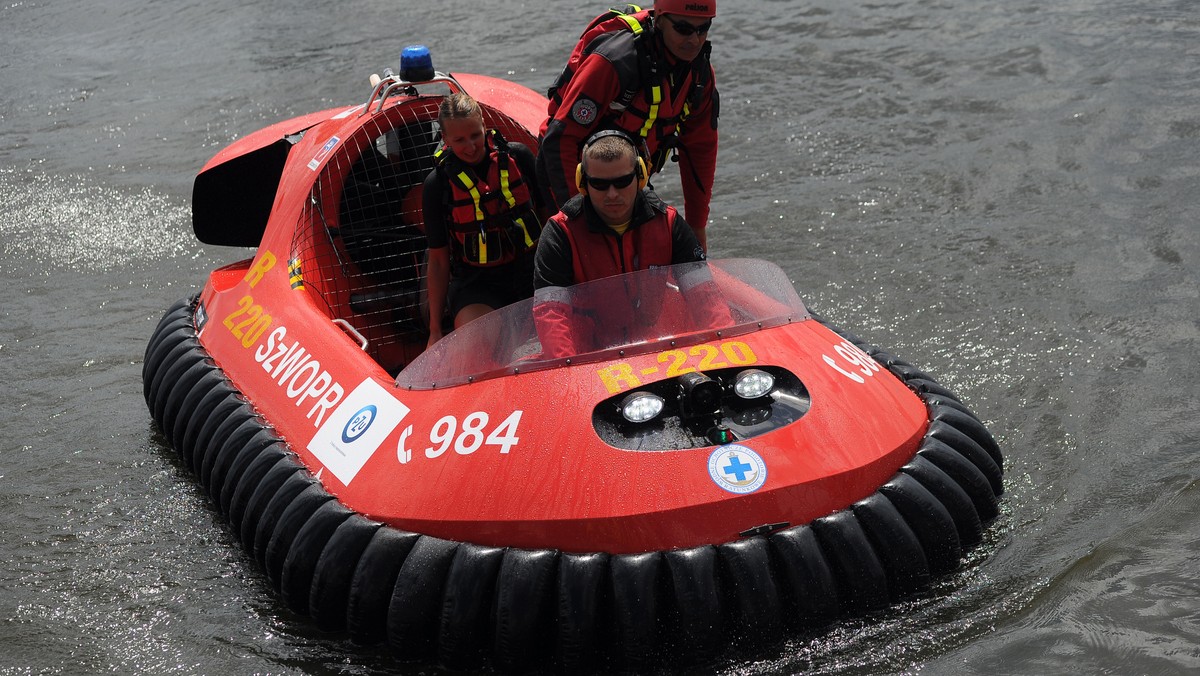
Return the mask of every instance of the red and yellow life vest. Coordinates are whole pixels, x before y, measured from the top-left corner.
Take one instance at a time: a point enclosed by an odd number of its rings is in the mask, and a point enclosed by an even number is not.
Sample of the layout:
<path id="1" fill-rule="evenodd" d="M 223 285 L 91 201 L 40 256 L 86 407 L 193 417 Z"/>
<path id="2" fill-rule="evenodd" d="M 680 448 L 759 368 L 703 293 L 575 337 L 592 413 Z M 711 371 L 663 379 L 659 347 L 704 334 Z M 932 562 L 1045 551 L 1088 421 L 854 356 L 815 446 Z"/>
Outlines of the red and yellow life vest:
<path id="1" fill-rule="evenodd" d="M 504 264 L 535 248 L 541 231 L 541 225 L 534 211 L 528 184 L 507 151 L 507 144 L 497 131 L 490 130 L 486 139 L 491 160 L 486 177 L 479 177 L 471 167 L 443 147 L 434 154 L 438 168 L 450 188 L 446 213 L 450 237 L 459 259 L 472 266 L 489 267 Z"/>

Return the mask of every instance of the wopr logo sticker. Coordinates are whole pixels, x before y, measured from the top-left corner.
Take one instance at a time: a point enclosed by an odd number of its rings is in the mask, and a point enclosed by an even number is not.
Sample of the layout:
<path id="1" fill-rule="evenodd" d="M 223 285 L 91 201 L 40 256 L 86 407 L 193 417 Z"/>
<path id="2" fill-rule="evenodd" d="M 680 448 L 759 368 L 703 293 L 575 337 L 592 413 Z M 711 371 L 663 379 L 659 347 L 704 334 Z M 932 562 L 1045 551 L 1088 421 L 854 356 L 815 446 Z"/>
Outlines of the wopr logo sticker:
<path id="1" fill-rule="evenodd" d="M 731 493 L 744 494 L 756 491 L 765 483 L 767 476 L 767 468 L 764 460 L 755 452 L 747 447 L 735 444 L 730 444 L 716 448 L 708 458 L 708 468 L 710 476 L 717 486 Z"/>

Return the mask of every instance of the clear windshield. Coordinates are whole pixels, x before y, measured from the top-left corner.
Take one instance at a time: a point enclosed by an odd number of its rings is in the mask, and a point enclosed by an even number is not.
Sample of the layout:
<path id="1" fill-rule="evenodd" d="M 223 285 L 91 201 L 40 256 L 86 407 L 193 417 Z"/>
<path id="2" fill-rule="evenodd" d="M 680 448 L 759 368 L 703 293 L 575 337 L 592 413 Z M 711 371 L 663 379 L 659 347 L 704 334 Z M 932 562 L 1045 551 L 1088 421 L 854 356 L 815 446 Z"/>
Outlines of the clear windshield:
<path id="1" fill-rule="evenodd" d="M 754 259 L 727 259 L 645 270 L 563 288 L 541 289 L 536 297 L 494 311 L 449 334 L 403 369 L 396 380 L 397 386 L 410 389 L 441 388 L 516 373 L 605 359 L 618 354 L 627 356 L 711 340 L 716 337 L 741 334 L 806 318 L 808 313 L 784 272 L 772 263 Z"/>

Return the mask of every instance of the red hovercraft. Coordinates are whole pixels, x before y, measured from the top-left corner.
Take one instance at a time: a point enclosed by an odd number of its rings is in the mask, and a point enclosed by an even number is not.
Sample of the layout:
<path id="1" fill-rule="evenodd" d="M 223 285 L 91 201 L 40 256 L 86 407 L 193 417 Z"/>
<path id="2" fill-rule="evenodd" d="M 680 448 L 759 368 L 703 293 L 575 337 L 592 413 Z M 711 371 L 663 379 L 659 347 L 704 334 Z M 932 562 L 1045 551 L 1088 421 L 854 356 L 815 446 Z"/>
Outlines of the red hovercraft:
<path id="1" fill-rule="evenodd" d="M 669 660 L 702 660 L 876 608 L 927 587 L 932 576 L 954 570 L 994 516 L 1003 487 L 1001 450 L 973 412 L 921 370 L 811 315 L 779 268 L 758 260 L 715 260 L 700 268 L 650 270 L 572 287 L 573 301 L 631 304 L 628 325 L 585 336 L 574 353 L 550 358 L 542 354 L 530 300 L 504 308 L 449 334 L 427 352 L 421 311 L 424 240 L 417 197 L 432 166 L 438 104 L 447 91 L 467 91 L 482 104 L 486 125 L 532 148 L 547 101 L 526 88 L 489 77 L 435 73 L 425 48 L 406 48 L 398 76 L 385 70 L 366 102 L 283 121 L 237 141 L 213 158 L 194 180 L 193 215 L 195 233 L 203 243 L 258 247 L 254 258 L 214 270 L 200 295 L 171 306 L 150 339 L 144 363 L 144 395 L 160 430 L 210 496 L 290 608 L 363 644 L 386 642 L 398 656 L 464 668 L 636 668 Z M 730 318 L 720 326 L 698 324 L 680 281 L 696 271 L 708 276 Z"/>

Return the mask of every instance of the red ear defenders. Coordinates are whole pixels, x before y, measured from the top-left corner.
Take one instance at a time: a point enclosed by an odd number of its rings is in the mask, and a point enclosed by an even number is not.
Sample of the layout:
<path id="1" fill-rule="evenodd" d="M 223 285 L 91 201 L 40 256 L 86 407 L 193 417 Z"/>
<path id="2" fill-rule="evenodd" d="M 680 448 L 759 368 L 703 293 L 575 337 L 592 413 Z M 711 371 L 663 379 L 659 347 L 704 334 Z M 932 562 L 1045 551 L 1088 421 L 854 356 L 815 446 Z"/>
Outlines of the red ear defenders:
<path id="1" fill-rule="evenodd" d="M 576 168 L 576 185 L 579 192 L 585 192 L 585 175 L 583 169 L 582 158 L 583 152 L 601 138 L 609 136 L 614 136 L 622 139 L 629 143 L 635 150 L 636 161 L 635 166 L 635 174 L 637 179 L 639 191 L 645 188 L 649 179 L 648 172 L 643 158 L 638 150 L 638 145 L 627 132 L 617 129 L 607 129 L 596 132 L 585 141 L 581 154 L 581 161 Z"/>

